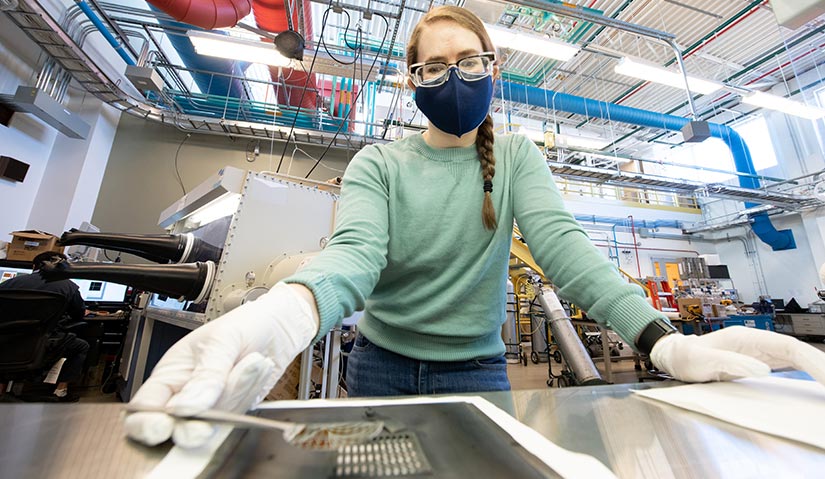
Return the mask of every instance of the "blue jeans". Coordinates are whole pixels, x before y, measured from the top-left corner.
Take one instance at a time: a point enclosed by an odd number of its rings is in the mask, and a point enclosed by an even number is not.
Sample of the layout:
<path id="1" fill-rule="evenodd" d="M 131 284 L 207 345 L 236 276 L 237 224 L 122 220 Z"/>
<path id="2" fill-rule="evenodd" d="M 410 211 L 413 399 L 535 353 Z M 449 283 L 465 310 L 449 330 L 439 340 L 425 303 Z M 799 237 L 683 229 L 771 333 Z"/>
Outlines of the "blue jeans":
<path id="1" fill-rule="evenodd" d="M 503 355 L 493 358 L 453 362 L 425 361 L 413 359 L 391 352 L 372 343 L 359 332 L 347 361 L 346 383 L 349 397 L 400 396 L 408 395 L 441 394 L 493 391 L 510 391 L 510 385 L 507 375 L 506 359 Z"/>

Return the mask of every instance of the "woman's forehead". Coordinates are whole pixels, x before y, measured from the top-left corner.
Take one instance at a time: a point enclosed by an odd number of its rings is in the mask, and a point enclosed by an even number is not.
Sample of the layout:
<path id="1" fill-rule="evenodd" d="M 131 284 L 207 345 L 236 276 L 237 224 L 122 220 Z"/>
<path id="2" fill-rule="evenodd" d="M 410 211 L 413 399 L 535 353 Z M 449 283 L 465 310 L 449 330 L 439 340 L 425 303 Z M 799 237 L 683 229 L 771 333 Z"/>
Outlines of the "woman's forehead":
<path id="1" fill-rule="evenodd" d="M 447 61 L 482 52 L 483 48 L 482 42 L 474 32 L 453 22 L 447 21 L 440 21 L 423 27 L 419 38 L 417 62 L 434 61 Z"/>

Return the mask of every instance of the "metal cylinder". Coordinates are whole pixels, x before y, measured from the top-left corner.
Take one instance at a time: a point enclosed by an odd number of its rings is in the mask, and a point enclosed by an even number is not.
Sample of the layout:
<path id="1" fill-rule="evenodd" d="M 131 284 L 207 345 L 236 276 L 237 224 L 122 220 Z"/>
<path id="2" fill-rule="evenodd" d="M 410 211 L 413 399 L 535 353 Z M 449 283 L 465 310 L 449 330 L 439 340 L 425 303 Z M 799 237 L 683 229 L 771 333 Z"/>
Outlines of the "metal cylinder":
<path id="1" fill-rule="evenodd" d="M 534 358 L 538 357 L 538 362 L 545 362 L 549 361 L 547 331 L 545 323 L 546 319 L 537 314 L 530 314 L 531 337 L 532 351 L 537 354 L 532 356 Z"/>
<path id="2" fill-rule="evenodd" d="M 518 347 L 520 340 L 516 318 L 516 313 L 518 306 L 516 302 L 515 291 L 512 282 L 507 280 L 507 297 L 505 321 L 502 325 L 501 334 L 502 339 L 505 345 L 505 353 L 508 357 L 514 355 L 517 357 L 519 353 Z"/>
<path id="3" fill-rule="evenodd" d="M 542 287 L 539 299 L 548 321 L 555 341 L 561 351 L 563 356 L 573 373 L 578 384 L 601 382 L 601 376 L 576 332 L 574 327 L 554 291 L 546 287 Z"/>

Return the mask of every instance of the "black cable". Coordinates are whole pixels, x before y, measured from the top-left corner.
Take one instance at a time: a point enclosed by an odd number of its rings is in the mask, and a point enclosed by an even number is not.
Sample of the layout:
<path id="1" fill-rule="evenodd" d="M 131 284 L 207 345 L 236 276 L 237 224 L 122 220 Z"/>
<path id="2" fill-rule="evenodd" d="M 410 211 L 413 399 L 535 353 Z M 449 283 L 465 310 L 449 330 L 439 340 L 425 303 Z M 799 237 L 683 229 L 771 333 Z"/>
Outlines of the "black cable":
<path id="1" fill-rule="evenodd" d="M 174 167 L 178 182 L 183 192 L 183 195 L 186 195 L 186 192 L 178 166 L 178 159 L 180 151 L 184 143 L 191 137 L 191 133 L 187 133 L 183 140 L 179 144 L 176 151 L 174 159 Z"/>
<path id="2" fill-rule="evenodd" d="M 344 33 L 344 37 L 343 37 L 345 45 L 357 53 L 351 62 L 346 62 L 335 57 L 335 55 L 330 52 L 322 36 L 319 41 L 320 41 L 326 53 L 336 62 L 342 65 L 353 65 L 357 60 L 359 50 L 361 50 L 362 46 L 356 36 L 356 46 L 350 45 L 347 39 L 347 35 L 351 22 L 351 18 L 349 14 L 345 9 L 341 11 L 347 16 L 347 22 Z M 328 19 L 329 8 L 324 14 L 322 20 L 324 25 Z"/>
<path id="3" fill-rule="evenodd" d="M 386 17 L 376 12 L 374 14 L 382 19 L 385 23 L 385 32 L 378 50 L 368 71 L 366 77 L 369 78 L 380 55 L 381 50 L 382 50 L 389 32 L 389 22 Z M 309 178 L 310 175 L 321 162 L 325 155 L 331 148 L 345 123 L 342 119 L 336 132 L 329 144 L 313 166 L 306 175 L 305 178 Z M 355 104 L 364 90 L 362 85 L 352 103 Z"/>
<path id="4" fill-rule="evenodd" d="M 320 40 L 316 45 L 309 71 L 305 73 L 307 74 L 304 86 L 294 116 L 278 165 L 276 169 L 276 173 L 279 172 L 282 163 L 292 137 L 293 132 L 301 109 L 301 105 L 311 78 L 311 73 L 315 63 L 323 38 L 326 25 L 326 20 L 322 24 L 321 32 L 319 36 Z M 332 8 L 332 0 L 330 0 L 327 11 Z"/>

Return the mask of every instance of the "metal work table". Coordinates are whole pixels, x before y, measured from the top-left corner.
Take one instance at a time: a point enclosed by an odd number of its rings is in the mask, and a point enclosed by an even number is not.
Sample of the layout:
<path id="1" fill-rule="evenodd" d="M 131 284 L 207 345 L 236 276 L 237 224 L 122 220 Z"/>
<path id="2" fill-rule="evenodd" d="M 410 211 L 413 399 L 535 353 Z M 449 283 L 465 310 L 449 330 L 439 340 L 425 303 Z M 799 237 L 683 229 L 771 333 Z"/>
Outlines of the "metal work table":
<path id="1" fill-rule="evenodd" d="M 825 467 L 825 451 L 812 447 L 739 428 L 705 416 L 631 396 L 630 390 L 681 384 L 676 382 L 669 382 L 489 393 L 483 396 L 562 447 L 595 456 L 622 478 L 797 477 L 820 477 Z M 82 404 L 70 405 L 34 404 L 0 404 L 0 475 L 4 477 L 49 478 L 141 478 L 159 462 L 169 447 L 148 448 L 124 440 L 120 418 L 121 404 Z"/>

